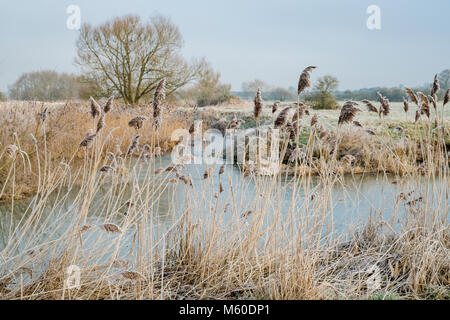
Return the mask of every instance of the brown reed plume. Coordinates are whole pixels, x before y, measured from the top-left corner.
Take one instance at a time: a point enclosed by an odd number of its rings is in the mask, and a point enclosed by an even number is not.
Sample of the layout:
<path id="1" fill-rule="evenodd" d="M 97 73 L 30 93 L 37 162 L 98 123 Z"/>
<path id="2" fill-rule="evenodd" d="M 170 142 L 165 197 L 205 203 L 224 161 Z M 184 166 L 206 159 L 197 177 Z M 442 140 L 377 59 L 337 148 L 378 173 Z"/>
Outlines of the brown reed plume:
<path id="1" fill-rule="evenodd" d="M 280 112 L 276 119 L 274 123 L 275 128 L 279 128 L 283 127 L 287 124 L 289 113 L 291 109 L 291 107 L 286 107 Z"/>
<path id="2" fill-rule="evenodd" d="M 107 101 L 103 108 L 104 113 L 108 113 L 112 110 L 113 106 L 113 102 L 114 98 L 112 95 Z"/>
<path id="3" fill-rule="evenodd" d="M 302 111 L 302 116 L 303 114 L 303 113 L 309 116 L 310 114 L 310 110 L 309 112 L 310 106 L 300 101 L 296 102 L 294 102 L 293 105 Z"/>
<path id="4" fill-rule="evenodd" d="M 39 113 L 38 114 L 38 118 L 43 122 L 45 122 L 46 119 L 48 114 L 48 107 L 45 107 L 43 111 Z"/>
<path id="5" fill-rule="evenodd" d="M 302 92 L 306 89 L 311 87 L 310 73 L 314 68 L 315 70 L 316 66 L 310 66 L 306 68 L 305 68 L 301 74 L 299 79 L 298 86 L 298 95 L 300 96 Z"/>
<path id="6" fill-rule="evenodd" d="M 103 112 L 101 112 L 101 114 L 97 124 L 97 128 L 96 133 L 98 134 L 105 126 L 106 125 L 105 120 L 105 115 L 107 115 Z"/>
<path id="7" fill-rule="evenodd" d="M 237 129 L 241 126 L 241 124 L 245 122 L 244 120 L 240 119 L 237 118 L 236 113 L 233 117 L 233 118 L 228 125 L 226 129 L 228 130 L 232 130 Z"/>
<path id="8" fill-rule="evenodd" d="M 419 103 L 417 95 L 414 92 L 414 91 L 407 87 L 405 87 L 405 90 L 410 100 L 411 101 L 417 105 L 418 107 L 419 105 Z"/>
<path id="9" fill-rule="evenodd" d="M 244 177 L 247 177 L 254 174 L 255 172 L 255 167 L 253 162 L 251 161 L 249 161 L 245 168 L 244 173 Z"/>
<path id="10" fill-rule="evenodd" d="M 325 129 L 323 125 L 319 124 L 317 129 L 317 127 L 316 126 L 315 132 L 318 133 L 319 139 L 322 140 L 328 137 L 329 135 L 328 131 Z"/>
<path id="11" fill-rule="evenodd" d="M 110 223 L 105 223 L 107 224 L 100 225 L 100 229 L 108 233 L 122 233 L 122 231 L 117 225 Z"/>
<path id="12" fill-rule="evenodd" d="M 88 133 L 82 141 L 81 140 L 80 147 L 84 147 L 89 148 L 92 144 L 96 135 L 97 134 Z"/>
<path id="13" fill-rule="evenodd" d="M 378 114 L 378 110 L 370 101 L 366 100 L 362 100 L 361 102 L 365 104 L 369 112 L 373 112 Z"/>
<path id="14" fill-rule="evenodd" d="M 292 119 L 293 124 L 295 122 L 296 122 L 302 118 L 304 114 L 308 115 L 310 114 L 309 110 L 309 106 L 301 102 L 297 103 L 295 103 L 293 104 L 297 106 L 297 113 L 296 111 Z"/>
<path id="15" fill-rule="evenodd" d="M 99 104 L 95 101 L 93 97 L 90 97 L 90 102 L 91 110 L 90 112 L 93 119 L 101 114 L 101 108 Z"/>
<path id="16" fill-rule="evenodd" d="M 384 97 L 383 102 L 383 115 L 386 116 L 390 113 L 390 102 L 388 98 Z"/>
<path id="17" fill-rule="evenodd" d="M 7 156 L 11 158 L 13 158 L 15 157 L 19 150 L 19 148 L 15 145 L 10 145 L 6 147 L 4 151 Z"/>
<path id="18" fill-rule="evenodd" d="M 203 178 L 203 179 L 207 179 L 212 176 L 213 170 L 212 168 L 207 168 L 204 173 Z"/>
<path id="19" fill-rule="evenodd" d="M 191 187 L 193 187 L 193 185 L 192 178 L 190 177 L 191 176 L 187 177 L 184 175 L 177 172 L 175 173 L 177 178 L 185 183 L 185 185 L 187 185 Z"/>
<path id="20" fill-rule="evenodd" d="M 124 277 L 126 279 L 134 281 L 137 280 L 145 280 L 145 277 L 139 273 L 134 271 L 125 271 L 121 273 L 122 277 Z"/>
<path id="21" fill-rule="evenodd" d="M 127 155 L 131 155 L 133 151 L 137 148 L 139 141 L 141 137 L 141 135 L 136 135 L 133 139 L 127 151 Z"/>
<path id="22" fill-rule="evenodd" d="M 448 90 L 447 88 L 446 94 L 444 96 L 443 106 L 445 106 L 450 100 L 450 87 Z"/>
<path id="23" fill-rule="evenodd" d="M 415 122 L 417 122 L 420 118 L 420 114 L 419 110 L 416 110 L 415 117 Z"/>
<path id="24" fill-rule="evenodd" d="M 276 101 L 276 103 L 275 101 L 272 107 L 272 114 L 273 114 L 277 111 L 280 106 L 280 101 Z"/>
<path id="25" fill-rule="evenodd" d="M 358 127 L 362 127 L 361 128 L 363 127 L 361 123 L 358 121 L 353 121 L 353 124 Z"/>
<path id="26" fill-rule="evenodd" d="M 440 89 L 439 81 L 438 76 L 438 74 L 436 74 L 434 78 L 434 81 L 431 90 L 431 96 L 436 100 L 437 100 L 436 97 L 437 94 Z"/>
<path id="27" fill-rule="evenodd" d="M 425 114 L 429 119 L 430 117 L 430 110 L 429 101 L 426 95 L 421 92 L 416 93 L 418 94 L 420 101 L 420 109 L 419 107 L 420 113 L 421 115 Z"/>
<path id="28" fill-rule="evenodd" d="M 190 135 L 194 135 L 195 131 L 196 131 L 195 128 L 196 130 L 195 126 L 195 122 L 196 121 L 192 122 L 191 126 L 190 126 L 188 131 Z"/>
<path id="29" fill-rule="evenodd" d="M 357 108 L 353 106 L 358 105 L 356 102 L 348 101 L 343 105 L 338 121 L 339 126 L 345 123 L 347 123 L 353 121 L 354 117 L 355 117 L 357 112 L 362 111 L 358 108 Z"/>
<path id="30" fill-rule="evenodd" d="M 429 96 L 429 100 L 432 104 L 435 111 L 435 127 L 438 127 L 439 123 L 438 117 L 437 100 L 438 99 L 436 93 L 435 95 L 431 95 Z M 437 84 L 438 89 L 439 88 L 439 84 Z M 433 86 L 433 90 L 435 90 L 434 88 Z"/>
<path id="31" fill-rule="evenodd" d="M 138 130 L 142 128 L 144 123 L 144 121 L 148 120 L 148 118 L 144 116 L 138 116 L 136 117 L 135 117 L 129 121 L 128 126 L 132 127 L 136 130 Z"/>
<path id="32" fill-rule="evenodd" d="M 262 105 L 261 91 L 259 87 L 256 94 L 256 95 L 254 99 L 254 117 L 257 123 L 259 123 L 259 120 L 262 112 L 262 108 L 263 104 Z"/>
<path id="33" fill-rule="evenodd" d="M 110 172 L 112 172 L 110 171 L 115 172 L 115 168 L 111 166 L 106 165 L 102 167 L 99 170 L 99 171 L 105 173 Z"/>
<path id="34" fill-rule="evenodd" d="M 286 135 L 289 135 L 289 139 L 292 140 L 297 140 L 298 134 L 300 131 L 301 127 L 299 122 L 297 121 L 295 122 L 290 122 L 286 124 L 283 128 L 283 132 L 284 131 Z"/>
<path id="35" fill-rule="evenodd" d="M 166 96 L 165 93 L 165 87 L 166 83 L 165 79 L 162 79 L 159 83 L 155 91 L 153 102 L 153 117 L 155 132 L 156 130 L 157 132 L 161 125 L 163 120 L 162 115 L 162 105 L 164 101 Z"/>
<path id="36" fill-rule="evenodd" d="M 79 230 L 80 233 L 83 233 L 95 227 L 91 225 L 83 225 Z"/>
<path id="37" fill-rule="evenodd" d="M 409 109 L 409 105 L 407 99 L 406 101 L 405 97 L 402 97 L 403 101 L 403 108 L 405 113 L 407 113 Z"/>
<path id="38" fill-rule="evenodd" d="M 381 114 L 384 114 L 382 115 L 387 116 L 388 115 L 390 111 L 390 107 L 389 100 L 385 97 L 379 92 L 377 92 L 379 99 L 381 105 L 378 112 L 381 119 Z"/>

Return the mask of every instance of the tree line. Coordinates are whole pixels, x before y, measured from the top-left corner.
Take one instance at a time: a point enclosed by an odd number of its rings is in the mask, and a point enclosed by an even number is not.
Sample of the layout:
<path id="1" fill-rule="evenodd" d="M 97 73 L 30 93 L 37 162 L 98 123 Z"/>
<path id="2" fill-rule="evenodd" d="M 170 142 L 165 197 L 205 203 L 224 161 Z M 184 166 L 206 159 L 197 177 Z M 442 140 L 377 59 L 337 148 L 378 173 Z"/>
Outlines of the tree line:
<path id="1" fill-rule="evenodd" d="M 9 98 L 16 100 L 33 100 L 50 101 L 94 97 L 114 96 L 131 105 L 151 99 L 158 84 L 162 79 L 166 80 L 167 97 L 183 95 L 200 104 L 221 102 L 232 97 L 230 92 L 231 86 L 220 83 L 220 73 L 215 72 L 205 59 L 193 59 L 189 62 L 181 56 L 183 41 L 180 31 L 168 18 L 158 15 L 152 17 L 146 22 L 133 14 L 113 19 L 97 26 L 85 23 L 81 28 L 79 37 L 76 43 L 77 53 L 75 63 L 80 69 L 80 75 L 61 73 L 46 70 L 22 74 L 9 88 Z M 0 100 L 7 96 L 0 93 Z"/>
<path id="2" fill-rule="evenodd" d="M 85 99 L 91 96 L 96 97 L 114 96 L 131 105 L 151 99 L 158 84 L 162 79 L 166 80 L 167 97 L 181 98 L 199 106 L 228 102 L 235 96 L 245 99 L 252 99 L 259 88 L 262 93 L 262 99 L 272 101 L 295 101 L 297 97 L 295 87 L 286 88 L 270 85 L 259 79 L 243 83 L 241 92 L 231 92 L 231 85 L 221 83 L 220 76 L 204 58 L 187 61 L 181 54 L 183 39 L 178 27 L 166 17 L 158 15 L 152 17 L 146 22 L 134 14 L 116 18 L 96 26 L 87 23 L 82 26 L 76 44 L 77 52 L 75 63 L 79 68 L 80 74 L 59 73 L 48 70 L 26 73 L 22 75 L 9 87 L 8 98 L 15 100 L 31 100 L 50 101 L 74 99 Z M 402 86 L 391 88 L 372 88 L 356 90 L 337 91 L 339 83 L 338 79 L 329 74 L 317 80 L 311 92 L 305 93 L 304 99 L 318 109 L 335 108 L 338 100 L 376 100 L 378 90 L 392 101 L 402 101 L 404 90 Z M 450 68 L 439 73 L 439 78 L 443 92 L 450 87 Z M 0 101 L 7 99 L 6 94 L 0 92 Z M 413 89 L 424 90 L 428 85 Z"/>

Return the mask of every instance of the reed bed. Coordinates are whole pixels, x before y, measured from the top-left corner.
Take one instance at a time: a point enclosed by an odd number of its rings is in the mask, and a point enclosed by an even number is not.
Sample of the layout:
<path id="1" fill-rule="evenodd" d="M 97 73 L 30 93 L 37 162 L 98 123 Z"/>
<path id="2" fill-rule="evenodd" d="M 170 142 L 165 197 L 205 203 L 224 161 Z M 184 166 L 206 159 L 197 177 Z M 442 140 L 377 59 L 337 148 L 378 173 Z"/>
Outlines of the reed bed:
<path id="1" fill-rule="evenodd" d="M 189 120 L 184 113 L 172 112 L 169 108 L 161 113 L 170 114 L 170 121 L 163 123 L 157 134 L 152 129 L 152 121 L 145 121 L 147 117 L 151 118 L 152 112 L 152 105 L 143 105 L 131 107 L 115 103 L 112 109 L 109 101 L 105 99 L 99 103 L 73 101 L 61 103 L 25 102 L 14 102 L 0 103 L 0 201 L 10 200 L 14 195 L 14 199 L 22 199 L 32 196 L 38 188 L 38 170 L 52 170 L 61 164 L 67 164 L 70 160 L 72 165 L 82 165 L 85 155 L 79 143 L 84 139 L 91 136 L 91 142 L 96 134 L 108 123 L 108 127 L 101 134 L 105 141 L 107 147 L 103 150 L 105 156 L 110 152 L 115 154 L 127 152 L 131 139 L 138 133 L 142 135 L 141 140 L 141 145 L 150 145 L 154 139 L 163 153 L 170 151 L 175 143 L 171 139 L 171 134 L 175 129 L 185 126 Z M 8 150 L 8 145 L 19 149 L 14 153 L 12 158 L 2 151 Z M 14 162 L 15 191 L 11 189 L 10 180 L 12 176 L 11 166 Z M 107 107 L 107 113 L 100 110 L 103 106 Z M 45 120 L 42 113 L 45 109 Z"/>
<path id="2" fill-rule="evenodd" d="M 249 197 L 246 183 L 230 184 L 219 194 L 214 181 L 229 179 L 227 171 L 215 166 L 208 169 L 208 179 L 200 179 L 191 186 L 178 179 L 170 181 L 184 169 L 171 169 L 156 175 L 157 159 L 144 166 L 137 163 L 128 168 L 119 158 L 113 172 L 104 173 L 99 170 L 103 163 L 100 150 L 105 147 L 96 141 L 82 167 L 73 172 L 67 167 L 57 176 L 41 176 L 41 181 L 52 182 L 43 184 L 22 215 L 2 219 L 2 242 L 0 270 L 0 291 L 2 299 L 369 299 L 373 298 L 422 299 L 448 299 L 450 242 L 448 220 L 448 188 L 446 172 L 436 175 L 428 174 L 420 178 L 433 183 L 424 186 L 418 177 L 411 176 L 412 184 L 399 182 L 396 209 L 388 214 L 375 210 L 365 224 L 355 227 L 350 234 L 341 234 L 334 231 L 332 187 L 345 187 L 342 175 L 333 173 L 332 168 L 323 172 L 319 184 L 313 188 L 310 176 L 304 175 L 289 183 L 295 194 L 301 190 L 305 197 L 294 196 L 288 209 L 278 206 L 286 193 L 286 185 L 281 184 L 283 176 L 268 178 L 252 175 L 246 178 L 255 185 L 255 194 Z M 69 288 L 67 282 L 71 265 L 80 269 L 80 287 Z M 158 214 L 161 197 L 167 197 L 170 207 L 166 217 Z M 174 197 L 180 197 L 179 188 L 183 188 L 184 202 L 181 208 L 175 205 Z M 245 194 L 246 203 L 234 200 L 237 194 Z M 72 183 L 77 176 L 82 182 L 79 188 Z M 74 201 L 67 206 L 69 193 Z"/>
<path id="3" fill-rule="evenodd" d="M 50 107 L 37 104 L 26 110 L 17 105 L 3 110 L 9 117 L 1 135 L 4 148 L 0 158 L 2 177 L 1 197 L 12 194 L 8 199 L 8 215 L 0 216 L 0 299 L 358 299 L 450 299 L 450 237 L 448 219 L 448 132 L 444 118 L 435 113 L 442 126 L 434 128 L 431 120 L 399 125 L 388 120 L 391 110 L 390 102 L 380 96 L 380 108 L 375 107 L 380 127 L 355 126 L 353 121 L 361 120 L 355 110 L 357 103 L 347 103 L 338 126 L 338 116 L 333 127 L 317 113 L 311 114 L 307 106 L 298 100 L 294 107 L 279 107 L 281 114 L 274 113 L 272 119 L 283 132 L 280 164 L 288 169 L 269 176 L 259 175 L 260 163 L 245 163 L 240 181 L 233 180 L 229 167 L 217 164 L 198 167 L 197 176 L 189 176 L 184 163 L 163 166 L 160 155 L 167 138 L 175 127 L 189 128 L 191 121 L 181 121 L 189 114 L 198 118 L 197 110 L 185 112 L 178 119 L 175 111 L 164 106 L 164 82 L 160 82 L 152 107 L 128 109 L 109 106 L 108 102 Z M 354 173 L 359 165 L 362 173 L 372 172 L 380 178 L 392 177 L 396 185 L 393 208 L 386 212 L 374 206 L 365 222 L 353 225 L 349 232 L 339 232 L 333 211 L 337 200 L 331 191 L 335 188 L 347 189 L 344 177 L 345 172 Z M 20 176 L 36 186 L 32 197 L 20 208 L 14 195 L 23 182 Z M 256 98 L 254 113 L 259 128 L 264 117 L 263 102 Z M 309 85 L 310 66 L 303 72 L 299 82 L 299 96 Z M 222 119 L 225 128 L 234 128 L 244 122 L 235 115 L 230 121 Z M 425 99 L 419 94 L 419 110 L 424 110 Z"/>

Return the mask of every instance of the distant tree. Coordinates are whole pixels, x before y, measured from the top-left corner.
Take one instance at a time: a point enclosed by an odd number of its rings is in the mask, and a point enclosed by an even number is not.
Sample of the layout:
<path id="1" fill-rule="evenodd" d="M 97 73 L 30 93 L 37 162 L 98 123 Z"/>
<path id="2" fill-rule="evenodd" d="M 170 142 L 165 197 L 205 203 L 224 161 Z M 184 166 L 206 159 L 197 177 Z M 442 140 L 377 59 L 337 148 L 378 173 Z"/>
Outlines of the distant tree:
<path id="1" fill-rule="evenodd" d="M 9 95 L 11 99 L 18 100 L 31 100 L 50 101 L 63 100 L 77 98 L 79 94 L 80 86 L 79 78 L 75 75 L 63 73 L 58 73 L 54 71 L 38 71 L 36 72 L 24 73 L 18 78 L 14 84 L 9 87 Z"/>
<path id="2" fill-rule="evenodd" d="M 262 80 L 258 79 L 255 79 L 255 80 L 248 82 L 244 82 L 242 85 L 242 91 L 255 94 L 258 89 L 259 87 L 263 93 L 266 91 L 270 91 L 272 87 Z"/>
<path id="3" fill-rule="evenodd" d="M 314 84 L 314 89 L 308 99 L 313 103 L 313 108 L 318 109 L 331 109 L 336 107 L 337 103 L 335 96 L 332 92 L 338 89 L 339 83 L 338 79 L 334 77 L 329 75 L 325 75 L 324 77 L 318 79 L 315 85 Z"/>
<path id="4" fill-rule="evenodd" d="M 86 81 L 101 89 L 101 95 L 119 94 L 125 102 L 132 104 L 147 96 L 151 96 L 161 79 L 166 78 L 167 95 L 172 94 L 178 89 L 198 78 L 204 65 L 204 60 L 188 63 L 182 58 L 180 52 L 183 42 L 178 28 L 168 18 L 161 16 L 153 16 L 146 24 L 137 16 L 130 15 L 117 18 L 96 27 L 86 24 L 82 26 L 77 43 L 78 54 L 75 62 L 81 67 Z"/>
<path id="5" fill-rule="evenodd" d="M 290 86 L 289 85 L 288 90 L 291 92 L 295 95 L 297 95 L 297 88 L 294 87 L 294 86 Z"/>
<path id="6" fill-rule="evenodd" d="M 8 101 L 7 100 L 7 96 L 6 98 L 5 92 L 4 94 L 1 90 L 0 93 L 0 102 Z"/>
<path id="7" fill-rule="evenodd" d="M 230 100 L 233 96 L 231 93 L 231 85 L 227 84 L 220 84 L 220 73 L 216 72 L 208 65 L 204 69 L 201 73 L 200 78 L 195 85 L 188 89 L 183 93 L 184 97 L 189 100 L 193 100 L 198 106 L 214 105 L 226 102 Z"/>
<path id="8" fill-rule="evenodd" d="M 449 88 L 450 88 L 450 69 L 446 69 L 439 73 L 438 78 L 440 83 L 441 89 L 445 91 L 446 90 Z"/>
<path id="9" fill-rule="evenodd" d="M 90 81 L 90 79 L 85 77 L 86 76 L 80 76 L 79 78 L 80 86 L 78 95 L 80 99 L 84 100 L 88 100 L 91 97 L 97 98 L 101 98 L 107 96 L 109 96 L 109 94 L 104 92 L 103 91 L 102 87 L 96 82 Z"/>
<path id="10" fill-rule="evenodd" d="M 279 87 L 272 89 L 264 95 L 263 95 L 266 100 L 290 101 L 292 101 L 296 99 L 296 94 L 292 92 L 287 89 Z"/>

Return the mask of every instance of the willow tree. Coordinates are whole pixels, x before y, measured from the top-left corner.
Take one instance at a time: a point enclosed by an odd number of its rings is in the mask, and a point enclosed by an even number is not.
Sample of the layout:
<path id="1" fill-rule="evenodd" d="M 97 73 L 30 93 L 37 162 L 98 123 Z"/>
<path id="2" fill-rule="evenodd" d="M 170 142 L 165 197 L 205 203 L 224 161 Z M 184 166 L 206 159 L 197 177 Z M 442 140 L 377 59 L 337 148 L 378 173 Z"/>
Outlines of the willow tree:
<path id="1" fill-rule="evenodd" d="M 106 95 L 115 94 L 121 96 L 126 103 L 132 104 L 153 93 L 161 79 L 166 79 L 167 94 L 169 95 L 198 77 L 205 63 L 201 60 L 189 63 L 183 59 L 180 53 L 183 42 L 179 29 L 169 19 L 162 16 L 155 16 L 145 23 L 137 16 L 131 15 L 117 18 L 95 27 L 88 24 L 83 25 L 76 45 L 78 50 L 75 62 L 80 66 L 86 80 L 102 90 L 97 94 Z"/>

